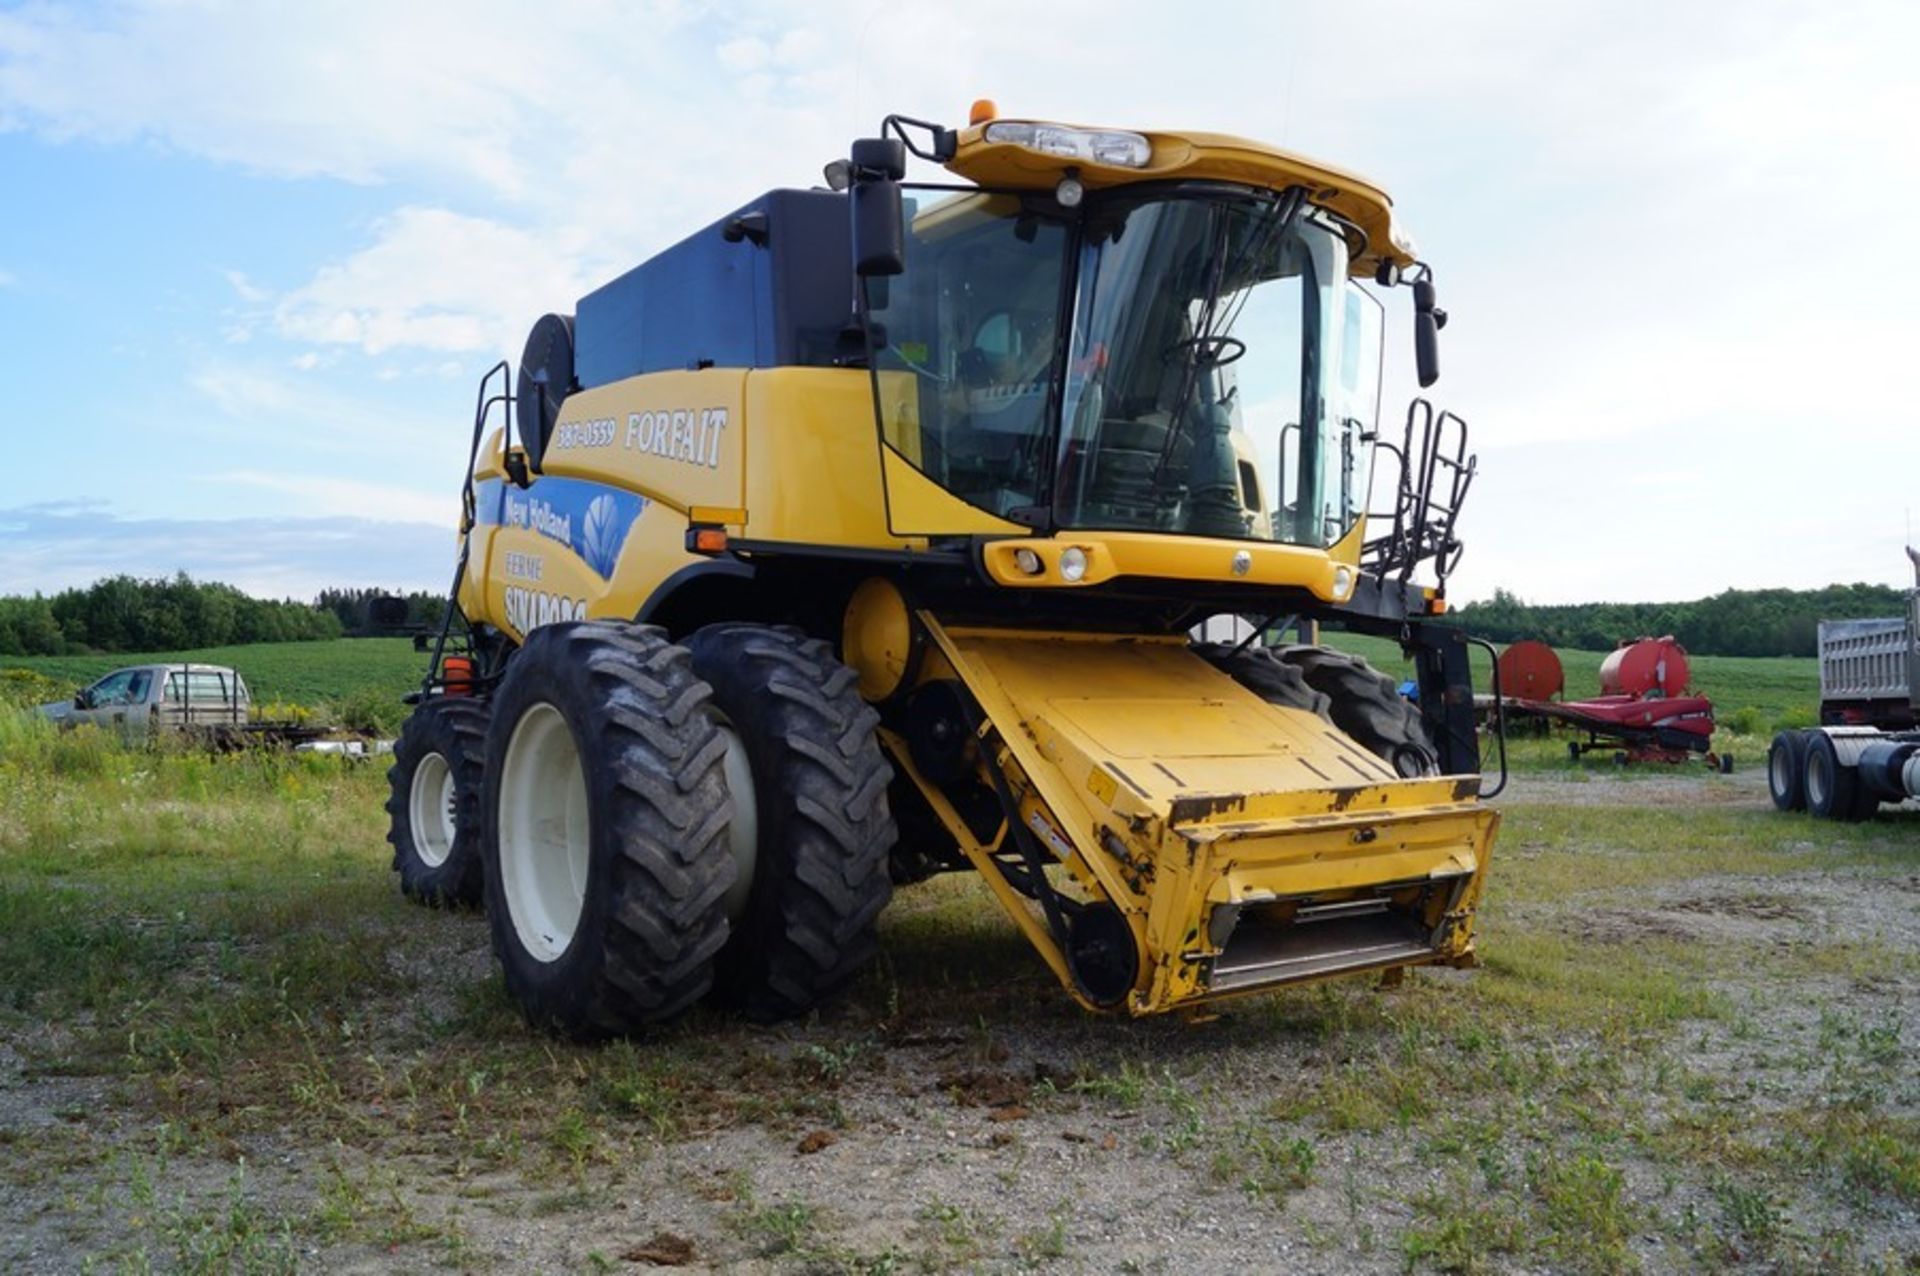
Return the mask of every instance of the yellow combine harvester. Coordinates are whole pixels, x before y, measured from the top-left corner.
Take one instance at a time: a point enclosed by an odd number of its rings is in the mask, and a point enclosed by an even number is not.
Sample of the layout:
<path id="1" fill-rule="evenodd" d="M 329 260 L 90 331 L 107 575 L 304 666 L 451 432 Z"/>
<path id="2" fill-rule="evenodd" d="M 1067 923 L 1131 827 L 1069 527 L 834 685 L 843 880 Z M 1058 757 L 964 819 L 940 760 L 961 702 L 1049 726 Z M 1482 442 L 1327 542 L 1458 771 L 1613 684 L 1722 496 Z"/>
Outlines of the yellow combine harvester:
<path id="1" fill-rule="evenodd" d="M 1087 1007 L 1146 1015 L 1332 974 L 1474 961 L 1474 919 L 1498 816 L 1483 804 L 1465 638 L 1434 622 L 1459 545 L 1452 526 L 1473 471 L 1460 421 L 1416 399 L 1398 443 L 1378 441 L 1383 319 L 1375 293 L 1408 286 L 1421 385 L 1437 376 L 1434 282 L 1375 185 L 1262 144 L 1208 134 L 1140 133 L 1001 119 L 983 102 L 964 131 L 891 116 L 815 189 L 772 191 L 534 327 L 513 386 L 504 362 L 482 383 L 453 600 L 392 772 L 392 838 L 403 889 L 422 902 L 485 903 L 509 987 L 533 1020 L 581 1037 L 628 1033 L 709 996 L 759 1018 L 801 1013 L 846 983 L 875 951 L 875 923 L 894 886 L 946 870 L 975 870 L 1068 990 Z M 1417 703 L 1357 657 L 1277 638 L 1324 622 L 1399 639 L 1417 667 Z M 1366 510 L 1376 449 L 1397 471 L 1371 524 Z M 908 153 L 945 168 L 939 182 L 905 183 Z M 481 443 L 494 406 L 509 419 Z"/>

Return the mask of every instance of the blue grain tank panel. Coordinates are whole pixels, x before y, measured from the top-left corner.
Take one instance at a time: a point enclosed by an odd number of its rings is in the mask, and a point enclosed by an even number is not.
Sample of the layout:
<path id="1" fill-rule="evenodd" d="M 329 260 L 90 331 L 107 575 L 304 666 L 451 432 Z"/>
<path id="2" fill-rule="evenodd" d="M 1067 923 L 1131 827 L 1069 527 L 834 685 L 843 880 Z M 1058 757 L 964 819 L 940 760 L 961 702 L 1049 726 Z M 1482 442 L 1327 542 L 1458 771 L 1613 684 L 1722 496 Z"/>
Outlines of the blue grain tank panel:
<path id="1" fill-rule="evenodd" d="M 575 377 L 582 389 L 645 373 L 704 367 L 756 368 L 830 365 L 836 337 L 852 316 L 852 283 L 847 197 L 834 191 L 773 191 L 698 232 L 579 300 L 576 308 Z M 741 215 L 757 212 L 767 217 L 767 243 L 727 242 L 723 229 Z"/>

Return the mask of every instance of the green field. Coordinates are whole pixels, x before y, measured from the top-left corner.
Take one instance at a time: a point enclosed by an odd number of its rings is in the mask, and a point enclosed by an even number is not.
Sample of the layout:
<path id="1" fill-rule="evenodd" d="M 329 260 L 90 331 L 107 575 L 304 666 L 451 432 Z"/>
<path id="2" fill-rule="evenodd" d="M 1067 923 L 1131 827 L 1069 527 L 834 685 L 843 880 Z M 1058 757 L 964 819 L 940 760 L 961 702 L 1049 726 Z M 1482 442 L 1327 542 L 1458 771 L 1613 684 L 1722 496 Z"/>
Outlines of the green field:
<path id="1" fill-rule="evenodd" d="M 1714 748 L 1757 762 L 1763 755 L 1775 729 L 1815 725 L 1819 699 L 1818 663 L 1815 659 L 1689 656 L 1693 690 L 1713 700 L 1717 725 Z M 1404 679 L 1413 673 L 1394 641 L 1329 631 L 1323 635 L 1328 643 L 1364 656 L 1377 667 Z M 1599 694 L 1599 668 L 1607 653 L 1565 649 L 1558 651 L 1566 677 L 1565 699 L 1581 699 Z M 1564 761 L 1564 744 L 1559 741 L 1514 740 L 1515 757 L 1527 763 Z M 1491 690 L 1490 662 L 1477 647 L 1472 653 L 1475 691 Z"/>
<path id="2" fill-rule="evenodd" d="M 341 702 L 360 694 L 397 698 L 416 688 L 425 668 L 426 656 L 413 650 L 411 640 L 397 637 L 240 645 L 165 652 L 0 658 L 0 665 L 29 669 L 74 690 L 113 670 L 130 665 L 168 661 L 194 661 L 235 667 L 246 680 L 257 703 L 279 702 L 309 706 Z"/>
<path id="3" fill-rule="evenodd" d="M 416 686 L 427 659 L 403 639 L 344 639 L 327 642 L 303 642 L 207 648 L 182 652 L 3 658 L 0 665 L 30 669 L 59 683 L 66 692 L 124 665 L 165 660 L 192 660 L 236 666 L 247 679 L 259 704 L 283 703 L 327 710 L 354 702 L 391 725 L 401 696 Z M 1720 725 L 1714 747 L 1757 762 L 1774 730 L 1784 726 L 1806 726 L 1815 722 L 1819 692 L 1817 663 L 1811 659 L 1690 656 L 1695 688 L 1713 700 Z M 1327 642 L 1365 656 L 1379 668 L 1401 678 L 1412 675 L 1395 642 L 1328 631 Z M 1598 670 L 1605 652 L 1560 651 L 1571 699 L 1598 693 Z M 1557 763 L 1565 757 L 1563 743 L 1515 740 L 1514 758 L 1528 765 Z M 1476 689 L 1487 690 L 1490 678 L 1487 659 L 1476 648 L 1474 662 Z"/>

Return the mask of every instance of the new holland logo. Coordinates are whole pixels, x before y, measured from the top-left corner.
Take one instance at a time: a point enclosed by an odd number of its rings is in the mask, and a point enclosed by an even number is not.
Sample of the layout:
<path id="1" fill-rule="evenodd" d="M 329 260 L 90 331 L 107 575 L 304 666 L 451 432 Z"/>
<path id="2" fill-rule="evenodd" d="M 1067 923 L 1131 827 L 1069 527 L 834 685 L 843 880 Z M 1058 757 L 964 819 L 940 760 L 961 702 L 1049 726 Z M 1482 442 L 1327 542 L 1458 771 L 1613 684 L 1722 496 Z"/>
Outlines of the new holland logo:
<path id="1" fill-rule="evenodd" d="M 510 586 L 505 591 L 505 608 L 508 625 L 523 635 L 542 625 L 564 621 L 586 619 L 586 602 L 582 599 L 572 599 L 546 592 Z"/>

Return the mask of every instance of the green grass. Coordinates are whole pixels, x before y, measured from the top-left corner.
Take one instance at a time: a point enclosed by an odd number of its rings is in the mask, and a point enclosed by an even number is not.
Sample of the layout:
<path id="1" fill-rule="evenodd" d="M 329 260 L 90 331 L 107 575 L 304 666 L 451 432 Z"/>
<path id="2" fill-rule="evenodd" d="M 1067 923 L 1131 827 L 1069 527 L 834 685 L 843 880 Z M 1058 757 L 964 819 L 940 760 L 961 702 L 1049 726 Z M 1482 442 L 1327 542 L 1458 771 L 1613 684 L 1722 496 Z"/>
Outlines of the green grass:
<path id="1" fill-rule="evenodd" d="M 192 661 L 231 666 L 241 671 L 258 703 L 282 702 L 305 705 L 343 701 L 360 692 L 397 698 L 416 687 L 425 669 L 427 655 L 414 651 L 410 638 L 370 638 L 323 641 L 250 644 L 166 652 L 0 658 L 1 665 L 28 669 L 76 689 L 119 667 L 167 661 Z"/>
<path id="2" fill-rule="evenodd" d="M 1514 805 L 1507 810 L 1486 899 L 1482 970 L 1416 975 L 1390 994 L 1359 978 L 1248 998 L 1214 1023 L 1093 1018 L 1075 1007 L 974 879 L 953 876 L 901 891 L 883 921 L 883 958 L 841 1006 L 799 1023 L 757 1028 L 705 1009 L 638 1042 L 584 1049 L 527 1030 L 488 959 L 485 919 L 403 904 L 388 869 L 381 769 L 328 758 L 122 749 L 98 733 L 0 721 L 0 1034 L 20 1063 L 9 1101 L 72 1083 L 81 1095 L 44 1124 L 0 1122 L 0 1174 L 11 1190 L 72 1214 L 72 1266 L 199 1269 L 351 1266 L 356 1255 L 409 1267 L 527 1266 L 448 1202 L 565 1233 L 653 1192 L 717 1226 L 699 1238 L 702 1261 L 855 1271 L 936 1270 L 1073 1261 L 1102 1216 L 1066 1210 L 1076 1174 L 1177 1185 L 1168 1208 L 1255 1212 L 1275 1229 L 1338 1213 L 1314 1245 L 1394 1253 L 1416 1270 L 1895 1269 L 1920 1242 L 1909 1222 L 1920 1197 L 1910 1008 L 1920 955 L 1864 935 L 1753 924 L 1751 936 L 1665 930 L 1690 883 L 1716 881 L 1766 914 L 1810 883 L 1857 882 L 1861 894 L 1907 889 L 1920 821 L 1904 814 L 1853 827 L 1777 815 L 1763 801 L 1690 808 L 1611 806 Z M 862 1231 L 828 1176 L 872 1173 L 860 1152 L 912 1124 L 931 1156 L 976 1155 L 991 1196 L 936 1201 L 917 1183 L 900 1198 L 892 1232 Z M 750 1168 L 712 1162 L 669 1183 L 646 1177 L 668 1148 L 790 1147 L 823 1125 L 839 1133 L 799 1198 L 788 1159 L 766 1163 L 755 1201 Z M 986 1125 L 986 1083 L 1003 1084 L 1033 1115 Z M 252 1163 L 269 1157 L 299 1176 L 298 1189 L 268 1192 Z"/>

